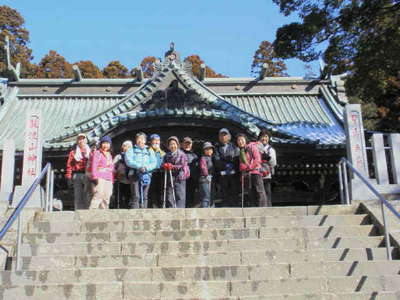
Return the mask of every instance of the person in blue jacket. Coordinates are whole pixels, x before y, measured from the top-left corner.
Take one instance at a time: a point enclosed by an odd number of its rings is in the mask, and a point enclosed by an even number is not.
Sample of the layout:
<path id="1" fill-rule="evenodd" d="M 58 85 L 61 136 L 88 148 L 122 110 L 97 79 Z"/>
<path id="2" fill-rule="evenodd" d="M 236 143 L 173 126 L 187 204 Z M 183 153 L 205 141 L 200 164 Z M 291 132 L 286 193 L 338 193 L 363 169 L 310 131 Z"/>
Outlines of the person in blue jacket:
<path id="1" fill-rule="evenodd" d="M 131 188 L 132 192 L 131 203 L 129 204 L 129 208 L 148 208 L 148 192 L 151 179 L 151 173 L 157 166 L 157 161 L 154 152 L 150 150 L 146 144 L 147 135 L 141 132 L 141 133 L 136 134 L 135 143 L 134 147 L 133 147 L 127 151 L 125 159 L 127 167 L 130 168 L 129 173 L 129 177 L 131 181 Z"/>

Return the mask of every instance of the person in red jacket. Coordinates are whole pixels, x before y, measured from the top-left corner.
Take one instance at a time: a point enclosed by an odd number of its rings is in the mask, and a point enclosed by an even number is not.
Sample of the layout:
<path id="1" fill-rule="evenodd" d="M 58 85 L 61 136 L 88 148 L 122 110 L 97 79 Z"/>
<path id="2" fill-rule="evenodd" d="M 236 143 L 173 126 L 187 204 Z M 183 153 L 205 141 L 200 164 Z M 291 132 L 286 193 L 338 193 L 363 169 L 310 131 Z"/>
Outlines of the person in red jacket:
<path id="1" fill-rule="evenodd" d="M 248 144 L 246 135 L 242 134 L 238 134 L 236 138 L 237 145 L 241 151 L 239 156 L 240 162 L 239 168 L 242 173 L 243 174 L 249 177 L 250 185 L 250 203 L 257 206 L 263 207 L 267 206 L 267 198 L 265 190 L 263 183 L 262 174 L 262 163 L 261 154 L 256 143 L 252 142 Z M 244 177 L 242 175 L 242 180 Z M 255 199 L 257 201 L 255 204 Z"/>
<path id="2" fill-rule="evenodd" d="M 89 158 L 90 150 L 89 146 L 87 144 L 87 139 L 85 134 L 79 134 L 77 138 L 76 146 L 70 151 L 67 162 L 66 171 L 66 178 L 69 186 L 73 186 L 74 192 L 74 206 L 75 210 L 88 208 L 88 196 L 90 185 L 87 176 L 85 175 L 86 167 Z"/>

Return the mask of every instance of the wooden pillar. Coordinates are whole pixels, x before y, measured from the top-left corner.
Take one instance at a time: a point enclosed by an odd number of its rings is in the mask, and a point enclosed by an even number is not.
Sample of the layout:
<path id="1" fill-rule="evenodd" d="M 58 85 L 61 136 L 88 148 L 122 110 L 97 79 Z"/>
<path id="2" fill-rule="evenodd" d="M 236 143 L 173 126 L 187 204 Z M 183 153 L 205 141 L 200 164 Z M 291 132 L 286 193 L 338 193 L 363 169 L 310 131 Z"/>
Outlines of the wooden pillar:
<path id="1" fill-rule="evenodd" d="M 0 202 L 5 202 L 9 204 L 11 201 L 11 197 L 13 192 L 14 184 L 15 157 L 15 144 L 14 140 L 9 139 L 4 141 L 3 146 L 3 152 L 2 163 L 1 174 L 0 197 Z"/>

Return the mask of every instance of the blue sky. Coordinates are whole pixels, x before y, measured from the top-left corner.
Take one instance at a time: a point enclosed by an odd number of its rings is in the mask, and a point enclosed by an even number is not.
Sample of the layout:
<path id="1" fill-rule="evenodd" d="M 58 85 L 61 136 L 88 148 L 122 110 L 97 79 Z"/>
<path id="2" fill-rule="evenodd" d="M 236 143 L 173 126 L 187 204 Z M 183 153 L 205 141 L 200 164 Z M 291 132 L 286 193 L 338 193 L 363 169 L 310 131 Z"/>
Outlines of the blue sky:
<path id="1" fill-rule="evenodd" d="M 296 20 L 294 16 L 284 17 L 272 0 L 216 0 L 190 1 L 176 0 L 166 1 L 156 0 L 148 1 L 122 0 L 118 1 L 90 0 L 51 1 L 47 0 L 3 0 L 3 5 L 7 5 L 19 11 L 25 19 L 27 28 L 30 32 L 31 42 L 29 46 L 33 49 L 34 61 L 38 62 L 49 50 L 55 50 L 72 62 L 83 60 L 91 60 L 101 68 L 113 60 L 119 60 L 130 69 L 138 65 L 145 56 L 161 57 L 168 48 L 171 41 L 175 42 L 176 48 L 181 54 L 182 58 L 192 54 L 197 54 L 215 71 L 231 77 L 250 77 L 250 68 L 253 56 L 261 41 L 266 40 L 273 41 L 277 27 Z M 289 76 L 304 76 L 304 62 L 294 59 L 286 61 Z M 318 68 L 316 62 L 312 64 L 315 73 Z"/>

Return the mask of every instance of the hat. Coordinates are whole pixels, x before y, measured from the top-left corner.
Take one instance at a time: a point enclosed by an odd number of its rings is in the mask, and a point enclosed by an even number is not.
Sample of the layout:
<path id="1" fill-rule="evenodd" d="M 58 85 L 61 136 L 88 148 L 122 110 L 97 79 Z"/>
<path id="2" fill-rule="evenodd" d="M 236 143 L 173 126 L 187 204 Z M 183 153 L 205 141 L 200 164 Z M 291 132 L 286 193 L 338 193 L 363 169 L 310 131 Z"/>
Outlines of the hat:
<path id="1" fill-rule="evenodd" d="M 179 141 L 178 137 L 174 136 L 172 136 L 168 138 L 167 143 L 168 145 L 170 141 L 173 140 L 179 145 Z"/>
<path id="2" fill-rule="evenodd" d="M 157 134 L 151 134 L 150 136 L 150 140 L 156 139 L 160 139 L 160 136 Z"/>
<path id="3" fill-rule="evenodd" d="M 87 138 L 87 136 L 83 133 L 79 133 L 77 137 L 77 141 L 78 140 L 81 138 Z"/>
<path id="4" fill-rule="evenodd" d="M 128 140 L 127 140 L 123 142 L 121 146 L 128 146 L 133 147 L 132 141 Z"/>
<path id="5" fill-rule="evenodd" d="M 183 139 L 183 143 L 193 143 L 193 141 L 190 137 L 186 137 Z"/>
<path id="6" fill-rule="evenodd" d="M 104 136 L 100 139 L 99 143 L 100 145 L 105 142 L 107 142 L 111 144 L 112 142 L 110 137 L 108 136 Z"/>
<path id="7" fill-rule="evenodd" d="M 145 137 L 143 138 L 147 139 L 147 135 L 146 134 L 142 132 L 138 132 L 135 136 L 135 138 L 141 137 Z"/>
<path id="8" fill-rule="evenodd" d="M 214 147 L 211 142 L 205 142 L 203 145 L 203 150 L 210 148 L 214 148 Z"/>
<path id="9" fill-rule="evenodd" d="M 228 129 L 224 128 L 222 128 L 221 130 L 220 128 L 219 134 L 223 134 L 224 133 L 230 135 L 230 133 Z"/>

